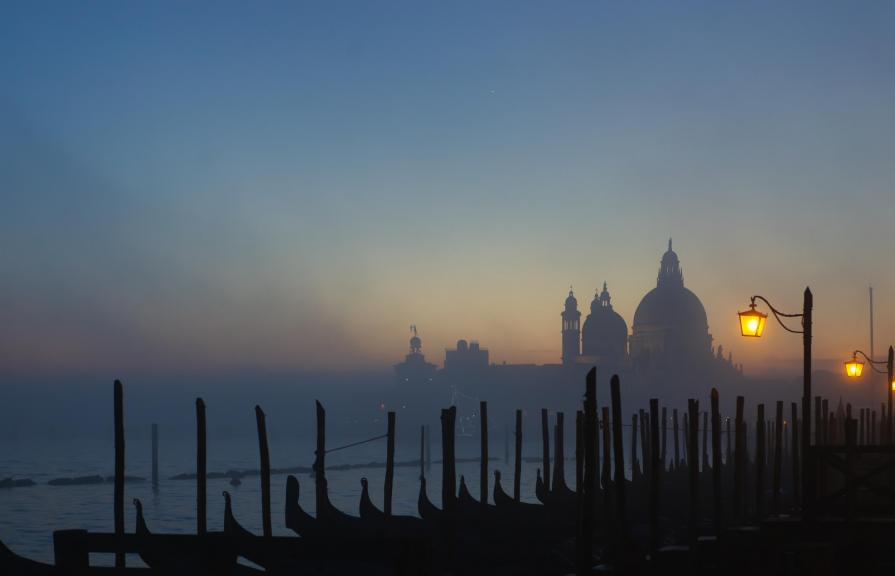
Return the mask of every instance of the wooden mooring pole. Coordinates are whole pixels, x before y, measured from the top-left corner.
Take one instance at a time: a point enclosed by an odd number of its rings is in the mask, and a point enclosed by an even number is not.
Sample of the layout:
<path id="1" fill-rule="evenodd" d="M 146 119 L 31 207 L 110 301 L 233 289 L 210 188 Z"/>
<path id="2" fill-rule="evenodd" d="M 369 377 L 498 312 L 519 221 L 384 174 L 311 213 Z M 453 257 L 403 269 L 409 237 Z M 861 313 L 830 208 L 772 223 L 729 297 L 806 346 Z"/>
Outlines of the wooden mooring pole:
<path id="1" fill-rule="evenodd" d="M 456 407 L 452 407 L 442 411 L 442 434 L 443 456 L 442 487 L 442 501 L 443 509 L 450 514 L 454 513 L 457 494 L 456 489 L 455 444 L 455 423 Z"/>
<path id="2" fill-rule="evenodd" d="M 431 470 L 431 433 L 429 425 L 425 425 L 425 431 L 426 445 L 425 449 L 426 469 L 427 471 Z"/>
<path id="3" fill-rule="evenodd" d="M 699 527 L 699 462 L 698 455 L 699 402 L 694 399 L 688 399 L 688 423 L 689 427 L 687 437 L 689 496 L 688 542 L 690 547 L 691 554 L 695 554 L 697 550 Z"/>
<path id="4" fill-rule="evenodd" d="M 755 486 L 755 510 L 756 522 L 761 522 L 763 515 L 763 504 L 765 472 L 765 452 L 766 448 L 765 435 L 766 431 L 764 413 L 764 404 L 758 404 L 757 409 L 756 440 L 756 452 L 755 459 L 756 463 Z"/>
<path id="5" fill-rule="evenodd" d="M 660 508 L 660 483 L 661 479 L 660 472 L 662 466 L 659 460 L 660 453 L 657 448 L 659 441 L 659 407 L 658 399 L 652 398 L 650 402 L 650 421 L 651 443 L 653 447 L 651 454 L 652 460 L 649 466 L 650 474 L 650 509 L 650 551 L 654 558 L 659 548 L 661 539 L 659 522 Z"/>
<path id="6" fill-rule="evenodd" d="M 557 490 L 561 486 L 566 486 L 564 471 L 565 464 L 564 447 L 564 412 L 556 412 L 555 439 L 553 473 L 553 477 L 552 486 L 553 490 Z"/>
<path id="7" fill-rule="evenodd" d="M 543 469 L 543 481 L 544 489 L 549 493 L 550 487 L 550 479 L 551 475 L 550 460 L 549 418 L 547 409 L 542 409 L 541 412 L 542 437 L 543 453 L 542 463 Z"/>
<path id="8" fill-rule="evenodd" d="M 207 485 L 206 428 L 205 406 L 204 401 L 200 398 L 196 398 L 197 447 L 197 472 L 196 476 L 197 486 L 197 533 L 204 536 L 207 532 L 207 497 L 206 493 Z"/>
<path id="9" fill-rule="evenodd" d="M 255 410 L 259 445 L 262 512 L 262 535 L 267 538 L 272 537 L 271 508 L 270 485 L 270 464 L 265 415 L 260 406 L 256 405 Z M 321 449 L 322 434 L 318 428 L 318 449 L 320 453 L 317 458 L 318 474 L 318 479 L 322 478 L 324 466 L 322 455 L 325 450 Z M 322 413 L 322 406 L 317 402 L 318 414 Z M 318 503 L 322 500 L 318 486 Z M 318 504 L 317 513 L 319 514 L 323 506 Z M 318 417 L 318 427 L 323 421 Z"/>
<path id="10" fill-rule="evenodd" d="M 325 410 L 319 401 L 316 401 L 316 444 L 314 469 L 315 475 L 315 494 L 316 510 L 318 514 L 325 509 L 326 504 L 325 467 Z"/>
<path id="11" fill-rule="evenodd" d="M 386 467 L 384 489 L 384 515 L 389 518 L 392 514 L 392 501 L 394 481 L 394 470 L 395 464 L 394 455 L 395 451 L 396 415 L 394 411 L 389 411 L 387 415 L 387 450 Z"/>
<path id="12" fill-rule="evenodd" d="M 708 446 L 708 410 L 703 413 L 702 438 L 702 471 L 707 472 L 709 467 Z"/>
<path id="13" fill-rule="evenodd" d="M 774 454 L 773 489 L 772 512 L 777 516 L 780 512 L 780 507 L 782 476 L 783 418 L 783 401 L 777 401 L 776 406 Z"/>
<path id="14" fill-rule="evenodd" d="M 661 463 L 662 471 L 665 471 L 667 464 L 667 432 L 668 428 L 667 407 L 663 406 L 662 409 L 661 422 L 661 440 L 662 444 L 661 453 Z"/>
<path id="15" fill-rule="evenodd" d="M 719 404 L 719 395 L 717 389 L 712 388 L 711 393 L 711 410 L 712 416 L 711 421 L 712 443 L 712 465 L 714 508 L 714 526 L 715 536 L 720 536 L 723 526 L 722 491 L 721 434 L 721 426 Z"/>
<path id="16" fill-rule="evenodd" d="M 620 544 L 627 541 L 627 531 L 625 473 L 623 437 L 620 392 L 620 383 L 617 375 L 613 375 L 610 382 L 611 394 L 613 438 L 613 449 L 615 460 L 615 467 L 614 498 L 616 502 L 616 518 L 617 534 Z"/>
<path id="17" fill-rule="evenodd" d="M 576 413 L 576 429 L 575 452 L 576 476 L 576 481 L 575 486 L 576 492 L 583 492 L 584 460 L 583 447 L 583 412 L 579 410 Z"/>
<path id="18" fill-rule="evenodd" d="M 486 505 L 488 501 L 488 428 L 488 414 L 486 401 L 480 401 L 480 437 L 481 441 L 480 452 L 480 502 L 482 506 Z"/>
<path id="19" fill-rule="evenodd" d="M 159 463 L 158 454 L 159 450 L 158 439 L 158 423 L 153 423 L 151 427 L 151 441 L 152 447 L 151 451 L 152 473 L 152 486 L 154 490 L 158 489 L 159 484 L 158 461 Z"/>
<path id="20" fill-rule="evenodd" d="M 613 524 L 612 517 L 612 484 L 613 486 L 611 471 L 612 464 L 611 459 L 611 452 L 612 448 L 611 433 L 610 408 L 604 405 L 601 410 L 602 426 L 602 436 L 603 456 L 601 480 L 603 493 L 603 500 L 602 515 L 604 519 L 604 532 L 609 535 Z"/>
<path id="21" fill-rule="evenodd" d="M 650 459 L 649 455 L 650 449 L 649 443 L 650 439 L 649 432 L 649 424 L 646 412 L 642 408 L 639 412 L 640 422 L 641 450 L 642 471 L 648 478 L 650 473 L 649 467 L 650 465 Z"/>
<path id="22" fill-rule="evenodd" d="M 579 529 L 576 541 L 576 572 L 580 575 L 590 574 L 592 570 L 592 546 L 595 518 L 596 503 L 597 433 L 596 400 L 596 370 L 592 367 L 587 374 L 583 413 L 578 412 L 578 443 L 577 457 L 583 457 L 583 476 L 578 487 Z"/>
<path id="23" fill-rule="evenodd" d="M 114 529 L 116 537 L 121 538 L 124 534 L 124 474 L 125 468 L 124 464 L 125 444 L 123 418 L 123 387 L 120 380 L 115 380 L 113 386 L 114 394 L 114 449 L 115 453 L 114 464 Z M 115 555 L 115 567 L 120 569 L 125 567 L 125 552 L 118 551 Z"/>
<path id="24" fill-rule="evenodd" d="M 744 418 L 744 396 L 737 396 L 736 401 L 736 413 L 735 428 L 736 436 L 735 451 L 734 474 L 734 516 L 736 521 L 741 523 L 745 520 L 744 507 L 744 490 L 743 483 L 745 476 L 745 457 L 746 441 L 743 418 Z"/>
<path id="25" fill-rule="evenodd" d="M 638 423 L 638 415 L 633 413 L 632 418 L 631 433 L 632 437 L 631 442 L 631 452 L 632 474 L 632 482 L 637 481 L 640 474 L 640 468 L 636 453 L 637 449 Z"/>
<path id="26" fill-rule="evenodd" d="M 514 501 L 519 502 L 521 497 L 521 476 L 522 454 L 522 443 L 523 439 L 522 434 L 522 410 L 517 409 L 515 417 L 515 449 L 514 476 L 513 495 Z"/>
<path id="27" fill-rule="evenodd" d="M 680 466 L 679 434 L 678 417 L 678 410 L 673 408 L 673 432 L 674 454 L 674 460 L 672 464 L 672 469 L 677 470 Z"/>
<path id="28" fill-rule="evenodd" d="M 791 417 L 792 421 L 791 432 L 792 437 L 791 440 L 792 476 L 793 488 L 792 486 L 793 500 L 793 505 L 796 509 L 801 506 L 800 462 L 800 446 L 799 442 L 800 426 L 796 402 L 791 402 Z"/>

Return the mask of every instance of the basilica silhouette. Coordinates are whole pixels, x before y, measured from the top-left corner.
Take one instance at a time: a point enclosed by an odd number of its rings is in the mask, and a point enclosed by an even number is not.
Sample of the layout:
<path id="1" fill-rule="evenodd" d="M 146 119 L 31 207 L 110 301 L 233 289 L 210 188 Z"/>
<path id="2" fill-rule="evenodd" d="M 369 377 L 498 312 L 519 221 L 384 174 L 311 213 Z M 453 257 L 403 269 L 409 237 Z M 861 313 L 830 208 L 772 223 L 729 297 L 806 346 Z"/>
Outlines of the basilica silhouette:
<path id="1" fill-rule="evenodd" d="M 658 387 L 683 390 L 708 385 L 720 386 L 742 377 L 742 366 L 734 364 L 731 353 L 724 357 L 723 346 L 714 347 L 705 309 L 699 298 L 685 286 L 680 261 L 669 239 L 667 251 L 662 255 L 655 287 L 644 295 L 636 309 L 630 334 L 626 320 L 613 309 L 607 283 L 595 294 L 584 322 L 574 292 L 570 289 L 561 312 L 561 359 L 557 364 L 491 364 L 487 350 L 474 341 L 459 340 L 455 349 L 446 350 L 443 370 L 426 361 L 415 325 L 405 361 L 394 366 L 396 383 L 405 396 L 414 396 L 422 390 L 436 393 L 451 393 L 453 403 L 459 397 L 476 398 L 507 394 L 533 396 L 544 402 L 560 387 L 576 385 L 587 370 L 595 366 L 605 379 L 612 374 L 619 374 L 628 389 L 638 389 L 643 395 L 658 394 Z"/>

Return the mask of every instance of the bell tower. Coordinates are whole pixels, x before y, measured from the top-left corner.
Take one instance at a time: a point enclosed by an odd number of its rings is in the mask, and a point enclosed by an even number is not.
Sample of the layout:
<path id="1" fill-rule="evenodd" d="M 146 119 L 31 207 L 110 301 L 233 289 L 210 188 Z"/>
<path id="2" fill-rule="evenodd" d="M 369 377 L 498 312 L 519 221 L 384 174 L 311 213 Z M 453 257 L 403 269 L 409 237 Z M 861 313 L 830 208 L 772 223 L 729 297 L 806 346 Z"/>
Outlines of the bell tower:
<path id="1" fill-rule="evenodd" d="M 561 314 L 562 322 L 562 361 L 564 365 L 570 365 L 574 363 L 576 359 L 580 354 L 580 318 L 581 314 L 577 307 L 577 301 L 570 286 L 569 294 L 565 301 L 565 307 Z"/>

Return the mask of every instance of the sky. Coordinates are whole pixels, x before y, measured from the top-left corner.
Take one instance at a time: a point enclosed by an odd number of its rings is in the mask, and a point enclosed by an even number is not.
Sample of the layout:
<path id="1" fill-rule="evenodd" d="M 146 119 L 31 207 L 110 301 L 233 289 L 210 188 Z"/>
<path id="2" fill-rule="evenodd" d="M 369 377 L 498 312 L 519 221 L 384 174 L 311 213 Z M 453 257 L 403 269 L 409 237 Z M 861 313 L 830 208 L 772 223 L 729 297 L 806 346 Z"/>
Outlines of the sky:
<path id="1" fill-rule="evenodd" d="M 341 371 L 387 367 L 406 354 L 409 325 L 418 325 L 428 359 L 441 363 L 444 349 L 460 338 L 479 340 L 497 362 L 557 362 L 560 354 L 560 310 L 571 284 L 585 314 L 594 290 L 607 281 L 615 308 L 630 324 L 639 299 L 652 288 L 669 236 L 681 260 L 686 285 L 703 300 L 714 339 L 750 372 L 800 368 L 801 340 L 771 324 L 761 340 L 739 338 L 736 315 L 756 292 L 787 312 L 799 312 L 805 285 L 815 292 L 815 357 L 840 362 L 856 347 L 869 351 L 868 285 L 876 290 L 876 353 L 895 340 L 895 106 L 895 5 L 889 2 L 341 2 L 5 2 L 0 27 L 0 374 L 67 375 L 225 374 L 248 369 Z"/>

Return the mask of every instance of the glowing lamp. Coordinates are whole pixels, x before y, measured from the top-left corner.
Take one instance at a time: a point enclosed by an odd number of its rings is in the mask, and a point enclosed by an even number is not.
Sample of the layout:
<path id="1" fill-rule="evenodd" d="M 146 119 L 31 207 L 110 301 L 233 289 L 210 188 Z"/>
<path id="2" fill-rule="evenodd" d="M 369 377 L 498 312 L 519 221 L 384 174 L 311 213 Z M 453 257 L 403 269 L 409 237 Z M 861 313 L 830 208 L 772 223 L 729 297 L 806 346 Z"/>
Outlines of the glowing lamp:
<path id="1" fill-rule="evenodd" d="M 863 371 L 864 363 L 857 360 L 854 356 L 853 359 L 845 363 L 846 376 L 851 377 L 860 377 Z"/>
<path id="2" fill-rule="evenodd" d="M 761 337 L 766 323 L 767 315 L 760 312 L 755 309 L 755 305 L 753 302 L 747 311 L 738 312 L 742 336 L 751 337 Z"/>
<path id="3" fill-rule="evenodd" d="M 895 381 L 892 381 L 891 384 L 891 389 L 894 393 L 895 391 Z"/>

